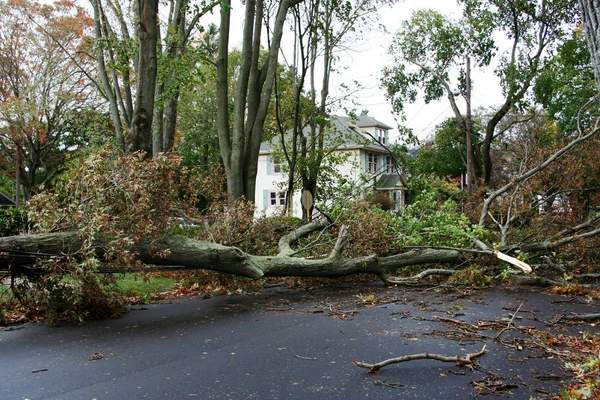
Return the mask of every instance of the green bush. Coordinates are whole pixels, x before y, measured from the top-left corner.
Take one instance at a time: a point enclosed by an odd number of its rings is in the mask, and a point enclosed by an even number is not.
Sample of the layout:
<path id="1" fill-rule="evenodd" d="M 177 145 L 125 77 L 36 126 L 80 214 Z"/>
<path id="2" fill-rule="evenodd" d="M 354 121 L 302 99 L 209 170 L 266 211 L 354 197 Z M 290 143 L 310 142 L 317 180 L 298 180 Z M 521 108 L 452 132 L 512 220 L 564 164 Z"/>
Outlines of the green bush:
<path id="1" fill-rule="evenodd" d="M 424 191 L 416 197 L 414 202 L 405 208 L 402 213 L 394 219 L 393 227 L 401 246 L 433 246 L 472 247 L 472 238 L 484 239 L 490 235 L 482 227 L 472 224 L 467 216 L 459 212 L 456 202 L 450 199 L 443 201 L 437 200 L 436 193 L 432 191 Z"/>
<path id="2" fill-rule="evenodd" d="M 0 208 L 0 237 L 3 237 L 16 235 L 26 230 L 27 229 L 28 221 L 27 214 L 24 210 L 12 207 L 7 208 Z"/>

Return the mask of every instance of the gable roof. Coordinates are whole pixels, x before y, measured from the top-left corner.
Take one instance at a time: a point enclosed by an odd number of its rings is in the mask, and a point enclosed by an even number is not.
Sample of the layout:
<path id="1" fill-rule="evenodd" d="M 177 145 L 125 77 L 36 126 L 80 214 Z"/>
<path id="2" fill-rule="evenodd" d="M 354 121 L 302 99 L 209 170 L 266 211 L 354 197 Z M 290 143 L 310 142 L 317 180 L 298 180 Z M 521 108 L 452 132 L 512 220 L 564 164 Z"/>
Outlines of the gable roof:
<path id="1" fill-rule="evenodd" d="M 340 150 L 345 150 L 361 148 L 372 151 L 383 153 L 387 153 L 386 149 L 369 135 L 361 128 L 364 128 L 376 126 L 385 129 L 393 129 L 369 116 L 362 116 L 355 118 L 340 116 L 332 116 L 330 120 L 330 124 L 327 128 L 328 133 L 325 138 L 325 145 L 330 148 L 334 147 Z M 281 136 L 276 136 L 269 141 L 261 142 L 260 153 L 268 153 L 272 151 L 275 146 L 279 144 L 281 140 Z M 309 134 L 310 128 L 306 127 L 303 131 L 305 134 Z M 288 132 L 285 136 L 287 141 L 291 134 Z"/>

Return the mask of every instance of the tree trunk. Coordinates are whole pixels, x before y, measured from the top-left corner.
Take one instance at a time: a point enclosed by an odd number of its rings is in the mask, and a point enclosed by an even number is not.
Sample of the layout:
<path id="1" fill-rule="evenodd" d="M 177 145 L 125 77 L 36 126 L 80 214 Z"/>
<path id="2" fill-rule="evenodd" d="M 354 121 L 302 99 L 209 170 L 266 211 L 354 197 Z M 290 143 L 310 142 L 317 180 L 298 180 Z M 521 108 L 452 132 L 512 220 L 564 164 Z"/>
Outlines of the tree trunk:
<path id="1" fill-rule="evenodd" d="M 229 178 L 232 174 L 231 165 L 231 138 L 229 124 L 229 103 L 228 72 L 228 47 L 229 41 L 230 19 L 231 0 L 223 0 L 221 5 L 220 14 L 220 26 L 218 46 L 218 51 L 216 63 L 217 71 L 216 89 L 217 101 L 217 132 L 220 150 L 227 177 Z M 232 181 L 228 179 L 227 186 L 228 193 L 232 194 Z"/>
<path id="2" fill-rule="evenodd" d="M 470 57 L 466 56 L 466 98 L 466 112 L 465 125 L 466 141 L 467 163 L 467 181 L 469 194 L 472 194 L 475 188 L 476 176 L 475 178 L 474 155 L 472 137 L 472 126 L 471 103 L 471 80 L 470 73 L 471 69 L 470 62 Z"/>
<path id="3" fill-rule="evenodd" d="M 585 28 L 585 32 L 589 50 L 591 55 L 591 62 L 594 68 L 594 72 L 598 88 L 600 89 L 600 1 L 596 0 L 579 0 Z"/>
<path id="4" fill-rule="evenodd" d="M 155 98 L 157 71 L 157 51 L 158 23 L 157 15 L 158 11 L 158 0 L 140 0 L 139 7 L 139 52 L 137 65 L 136 100 L 130 131 L 126 139 L 126 152 L 144 151 L 149 158 L 152 154 L 152 126 Z"/>
<path id="5" fill-rule="evenodd" d="M 264 65 L 258 68 L 262 17 L 264 8 L 263 0 L 247 0 L 242 49 L 242 63 L 237 83 L 234 101 L 233 126 L 232 132 L 229 131 L 229 112 L 227 59 L 230 12 L 230 2 L 226 0 L 221 4 L 221 28 L 217 61 L 218 133 L 220 148 L 227 175 L 228 194 L 233 198 L 245 197 L 248 201 L 254 201 L 259 152 L 264 130 L 264 125 L 275 78 L 284 25 L 288 9 L 303 0 L 283 0 L 279 5 L 273 29 L 273 37 L 270 44 L 269 53 Z"/>
<path id="6" fill-rule="evenodd" d="M 152 156 L 154 157 L 158 154 L 163 152 L 163 144 L 164 118 L 164 105 L 161 99 L 163 97 L 164 89 L 164 82 L 157 85 L 155 97 L 156 101 L 153 118 L 152 129 Z"/>

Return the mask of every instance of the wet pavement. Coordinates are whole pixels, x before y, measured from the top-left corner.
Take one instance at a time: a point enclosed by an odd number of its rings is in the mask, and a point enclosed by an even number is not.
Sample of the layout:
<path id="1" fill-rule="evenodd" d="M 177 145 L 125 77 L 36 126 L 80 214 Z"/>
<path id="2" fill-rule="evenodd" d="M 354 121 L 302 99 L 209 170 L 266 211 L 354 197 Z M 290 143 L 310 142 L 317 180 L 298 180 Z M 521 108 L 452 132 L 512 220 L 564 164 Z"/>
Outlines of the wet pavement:
<path id="1" fill-rule="evenodd" d="M 431 288 L 387 288 L 377 284 L 357 284 L 311 290 L 271 287 L 255 295 L 180 298 L 155 304 L 131 307 L 128 315 L 116 320 L 89 321 L 80 326 L 64 325 L 53 327 L 41 324 L 25 324 L 0 330 L 0 398 L 5 399 L 226 399 L 457 399 L 484 398 L 541 399 L 559 393 L 572 376 L 552 351 L 533 345 L 528 330 L 544 331 L 581 336 L 584 332 L 599 335 L 600 324 L 551 324 L 560 314 L 600 312 L 600 302 L 583 298 L 559 296 L 525 288 L 502 288 L 462 291 L 441 291 Z M 485 343 L 487 352 L 477 359 L 478 367 L 474 369 L 429 359 L 389 365 L 375 375 L 353 365 L 352 360 L 374 363 L 389 358 L 426 352 L 454 356 L 480 351 Z M 497 336 L 508 324 L 517 309 L 512 328 Z"/>

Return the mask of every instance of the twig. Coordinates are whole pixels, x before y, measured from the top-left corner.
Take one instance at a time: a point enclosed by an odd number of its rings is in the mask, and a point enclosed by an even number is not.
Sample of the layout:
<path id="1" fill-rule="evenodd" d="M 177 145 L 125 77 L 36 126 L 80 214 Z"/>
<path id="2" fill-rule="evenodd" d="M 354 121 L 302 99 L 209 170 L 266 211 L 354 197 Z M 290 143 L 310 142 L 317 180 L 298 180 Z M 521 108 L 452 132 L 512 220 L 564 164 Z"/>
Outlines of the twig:
<path id="1" fill-rule="evenodd" d="M 376 382 L 375 380 L 375 385 L 378 385 L 393 388 L 402 388 L 406 386 L 406 385 L 400 383 L 392 382 L 388 382 L 385 380 L 377 380 Z"/>
<path id="2" fill-rule="evenodd" d="M 372 364 L 357 361 L 353 361 L 353 365 L 363 368 L 368 368 L 370 373 L 375 373 L 380 369 L 388 365 L 392 364 L 421 359 L 432 359 L 444 362 L 454 362 L 460 365 L 473 365 L 473 359 L 485 354 L 486 345 L 484 345 L 482 349 L 478 352 L 468 354 L 464 357 L 458 356 L 450 356 L 427 353 L 423 353 L 403 356 L 382 361 L 378 363 Z"/>
<path id="3" fill-rule="evenodd" d="M 521 302 L 519 306 L 515 311 L 512 316 L 512 317 L 508 323 L 508 325 L 497 334 L 494 340 L 498 340 L 498 339 L 505 331 L 510 329 L 510 327 L 514 320 L 517 314 L 521 308 L 523 304 L 523 302 Z"/>
<path id="4" fill-rule="evenodd" d="M 317 358 L 305 357 L 297 355 L 295 355 L 295 357 L 300 359 L 307 360 L 317 360 Z"/>
<path id="5" fill-rule="evenodd" d="M 419 280 L 432 275 L 453 275 L 457 273 L 457 270 L 437 269 L 428 269 L 413 276 L 404 278 L 401 277 L 397 278 L 388 278 L 388 282 L 393 284 L 404 283 L 410 281 Z"/>

